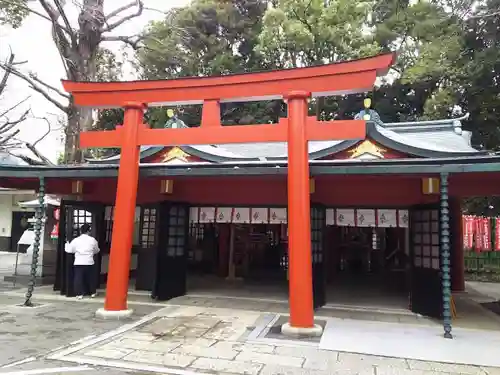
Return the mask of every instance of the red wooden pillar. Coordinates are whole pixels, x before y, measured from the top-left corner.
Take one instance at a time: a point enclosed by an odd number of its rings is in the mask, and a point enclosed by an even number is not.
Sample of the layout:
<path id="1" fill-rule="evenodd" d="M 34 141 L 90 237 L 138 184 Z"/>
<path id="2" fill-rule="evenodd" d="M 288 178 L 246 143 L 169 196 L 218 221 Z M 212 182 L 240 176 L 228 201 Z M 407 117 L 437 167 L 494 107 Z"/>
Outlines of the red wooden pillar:
<path id="1" fill-rule="evenodd" d="M 308 112 L 307 98 L 311 95 L 307 92 L 297 91 L 289 93 L 288 98 L 288 214 L 289 236 L 289 290 L 290 320 L 289 325 L 293 328 L 314 328 L 314 322 L 312 276 L 310 209 L 309 164 L 308 145 L 306 134 L 306 124 Z"/>
<path id="2" fill-rule="evenodd" d="M 145 105 L 133 102 L 124 106 L 125 112 L 122 133 L 122 144 L 119 168 L 114 217 L 106 293 L 104 308 L 105 312 L 127 312 L 127 298 L 131 257 L 131 251 L 133 238 L 134 222 L 139 172 L 139 156 L 138 135 L 139 129 L 143 124 L 143 117 Z"/>

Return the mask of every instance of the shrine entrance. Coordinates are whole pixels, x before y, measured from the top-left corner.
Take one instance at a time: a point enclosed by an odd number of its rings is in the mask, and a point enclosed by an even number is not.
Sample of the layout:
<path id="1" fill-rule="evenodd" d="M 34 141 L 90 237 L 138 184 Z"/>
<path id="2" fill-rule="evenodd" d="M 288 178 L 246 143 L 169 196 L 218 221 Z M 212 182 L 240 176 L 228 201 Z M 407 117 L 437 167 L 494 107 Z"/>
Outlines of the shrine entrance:
<path id="1" fill-rule="evenodd" d="M 235 224 L 211 223 L 207 224 L 191 224 L 188 248 L 187 294 L 229 295 L 233 297 L 252 297 L 258 299 L 288 299 L 287 258 L 288 247 L 286 234 L 287 226 L 279 224 Z"/>
<path id="2" fill-rule="evenodd" d="M 187 254 L 188 264 L 188 293 L 230 294 L 235 297 L 247 293 L 254 296 L 288 299 L 288 229 L 286 208 L 246 207 L 190 207 L 190 228 Z"/>
<path id="3" fill-rule="evenodd" d="M 326 250 L 325 248 L 327 279 L 327 302 L 331 304 L 340 304 L 403 309 L 408 309 L 408 300 L 410 284 L 411 270 L 408 223 L 403 223 L 403 218 L 408 215 L 408 210 L 348 209 L 328 209 L 327 216 Z M 402 218 L 400 224 L 398 218 Z"/>

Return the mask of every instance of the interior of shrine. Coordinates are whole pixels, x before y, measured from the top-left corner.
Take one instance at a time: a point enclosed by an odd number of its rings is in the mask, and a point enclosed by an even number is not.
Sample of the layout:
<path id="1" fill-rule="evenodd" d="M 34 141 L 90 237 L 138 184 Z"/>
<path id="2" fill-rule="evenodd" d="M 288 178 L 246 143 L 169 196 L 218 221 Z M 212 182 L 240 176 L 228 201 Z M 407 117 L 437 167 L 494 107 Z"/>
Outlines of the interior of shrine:
<path id="1" fill-rule="evenodd" d="M 362 227 L 328 226 L 326 235 L 325 262 L 327 270 L 326 276 L 327 284 L 327 303 L 334 304 L 354 304 L 370 306 L 382 306 L 407 309 L 410 278 L 410 271 L 408 233 L 408 228 L 380 228 Z"/>
<path id="2" fill-rule="evenodd" d="M 191 223 L 188 256 L 188 294 L 201 294 L 276 300 L 287 299 L 288 288 L 287 271 L 287 224 L 205 224 Z M 327 306 L 344 305 L 401 309 L 408 309 L 409 265 L 407 228 L 381 228 L 359 227 L 327 226 L 324 234 L 326 289 Z"/>
<path id="3" fill-rule="evenodd" d="M 190 222 L 186 251 L 187 273 L 187 295 L 204 295 L 286 301 L 288 297 L 288 224 L 250 224 Z M 409 228 L 395 227 L 384 228 L 326 225 L 323 233 L 325 289 L 326 306 L 352 306 L 399 309 L 408 309 L 408 294 L 410 285 Z M 156 208 L 142 208 L 141 220 L 137 220 L 134 230 L 131 266 L 131 284 L 135 290 L 150 290 L 154 282 L 154 272 L 157 247 L 156 239 Z M 112 210 L 107 210 L 100 234 L 96 225 L 92 225 L 93 235 L 101 240 L 101 256 L 99 266 L 103 285 L 109 264 L 109 246 L 111 238 Z M 74 210 L 70 237 L 75 237 L 83 223 L 92 223 L 93 215 L 87 210 Z"/>

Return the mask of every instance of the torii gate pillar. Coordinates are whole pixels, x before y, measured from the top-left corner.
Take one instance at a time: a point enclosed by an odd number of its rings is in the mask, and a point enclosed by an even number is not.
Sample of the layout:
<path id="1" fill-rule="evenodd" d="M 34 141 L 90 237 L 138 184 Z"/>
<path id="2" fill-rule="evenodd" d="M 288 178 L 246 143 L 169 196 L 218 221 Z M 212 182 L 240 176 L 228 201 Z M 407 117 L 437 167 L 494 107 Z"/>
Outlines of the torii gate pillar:
<path id="1" fill-rule="evenodd" d="M 289 291 L 290 321 L 282 326 L 282 334 L 295 335 L 321 335 L 323 328 L 314 325 L 314 317 L 312 279 L 312 266 L 310 220 L 310 199 L 308 142 L 306 135 L 306 129 L 308 110 L 307 100 L 311 94 L 303 91 L 295 91 L 287 94 L 288 104 L 288 228 L 288 242 Z"/>
<path id="2" fill-rule="evenodd" d="M 124 105 L 124 123 L 121 128 L 122 134 L 122 143 L 119 167 L 114 215 L 115 219 L 112 235 L 106 292 L 104 308 L 98 309 L 96 315 L 102 318 L 118 318 L 131 316 L 133 311 L 128 309 L 127 302 L 132 245 L 139 174 L 139 167 L 140 147 L 137 142 L 139 132 L 143 124 L 143 117 L 146 107 L 143 103 L 129 102 Z"/>

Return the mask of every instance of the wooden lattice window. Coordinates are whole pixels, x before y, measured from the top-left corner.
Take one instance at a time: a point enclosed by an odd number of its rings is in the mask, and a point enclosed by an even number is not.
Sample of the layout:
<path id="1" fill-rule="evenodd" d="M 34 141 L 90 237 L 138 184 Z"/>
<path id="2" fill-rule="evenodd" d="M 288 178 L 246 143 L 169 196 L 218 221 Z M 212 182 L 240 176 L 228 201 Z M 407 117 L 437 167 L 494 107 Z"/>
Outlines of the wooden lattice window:
<path id="1" fill-rule="evenodd" d="M 202 240 L 204 236 L 204 224 L 202 223 L 190 223 L 189 234 L 192 238 L 198 241 Z"/>
<path id="2" fill-rule="evenodd" d="M 111 245 L 113 227 L 114 219 L 114 206 L 107 206 L 105 209 L 105 240 L 106 244 Z M 140 211 L 140 207 L 136 207 L 136 218 L 134 224 L 133 241 L 133 245 L 139 245 L 140 223 L 139 217 Z"/>
<path id="3" fill-rule="evenodd" d="M 150 248 L 155 246 L 156 232 L 157 214 L 157 210 L 154 208 L 143 208 L 143 218 L 141 234 L 141 248 Z"/>
<path id="4" fill-rule="evenodd" d="M 73 232 L 72 234 L 72 238 L 75 238 L 79 236 L 82 225 L 86 223 L 91 225 L 92 223 L 92 213 L 88 211 L 79 209 L 74 209 L 73 212 L 73 224 L 72 228 Z"/>
<path id="5" fill-rule="evenodd" d="M 440 269 L 440 253 L 439 210 L 433 209 L 416 212 L 413 216 L 413 237 L 414 259 L 414 266 L 422 268 L 430 268 L 438 270 Z"/>

